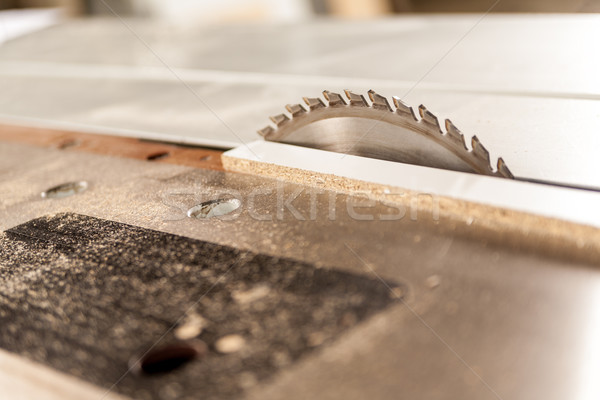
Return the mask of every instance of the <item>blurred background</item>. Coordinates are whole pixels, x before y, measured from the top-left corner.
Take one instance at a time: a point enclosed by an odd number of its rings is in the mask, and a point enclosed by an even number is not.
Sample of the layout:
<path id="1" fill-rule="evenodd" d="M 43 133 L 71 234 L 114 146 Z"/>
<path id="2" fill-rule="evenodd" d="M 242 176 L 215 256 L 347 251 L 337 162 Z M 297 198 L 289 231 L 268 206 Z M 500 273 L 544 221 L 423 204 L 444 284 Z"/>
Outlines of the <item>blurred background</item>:
<path id="1" fill-rule="evenodd" d="M 77 16 L 86 15 L 112 15 L 111 8 L 121 16 L 147 16 L 162 19 L 191 20 L 209 22 L 253 21 L 270 20 L 281 21 L 300 20 L 317 16 L 331 16 L 345 18 L 368 18 L 398 13 L 407 13 L 486 12 L 494 4 L 494 0 L 308 0 L 123 0 L 0 0 L 0 10 L 31 8 L 60 8 L 63 15 Z M 493 8 L 492 12 L 532 12 L 555 13 L 577 13 L 600 12 L 600 0 L 501 0 Z"/>
<path id="2" fill-rule="evenodd" d="M 580 150 L 600 148 L 600 77 L 600 54 L 595 51 L 600 33 L 600 13 L 600 0 L 0 0 L 0 123 L 117 135 L 224 148 L 229 148 L 259 139 L 256 130 L 265 127 L 269 116 L 283 112 L 283 105 L 329 90 L 336 92 L 349 88 L 362 94 L 371 88 L 389 96 L 397 95 L 410 105 L 424 104 L 442 119 L 448 117 L 467 134 L 477 134 L 489 149 L 492 160 L 501 156 L 515 173 L 535 179 L 559 181 L 600 188 L 598 152 Z"/>

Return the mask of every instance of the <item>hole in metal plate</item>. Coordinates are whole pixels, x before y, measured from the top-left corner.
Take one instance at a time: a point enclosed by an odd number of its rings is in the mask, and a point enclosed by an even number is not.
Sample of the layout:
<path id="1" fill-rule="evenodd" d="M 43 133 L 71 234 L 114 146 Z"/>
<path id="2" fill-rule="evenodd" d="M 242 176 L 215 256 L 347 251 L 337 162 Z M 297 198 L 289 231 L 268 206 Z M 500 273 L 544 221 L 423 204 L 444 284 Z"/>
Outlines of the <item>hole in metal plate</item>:
<path id="1" fill-rule="evenodd" d="M 153 374 L 166 373 L 174 370 L 195 359 L 202 358 L 207 352 L 207 346 L 202 340 L 192 340 L 190 341 L 183 341 L 171 343 L 151 350 L 142 355 L 138 354 L 131 358 L 130 363 L 131 370 L 139 374 Z"/>
<path id="2" fill-rule="evenodd" d="M 50 198 L 55 199 L 68 197 L 85 191 L 88 187 L 88 183 L 85 181 L 78 181 L 76 182 L 71 182 L 59 185 L 51 188 L 41 193 L 41 198 Z"/>
<path id="3" fill-rule="evenodd" d="M 189 218 L 206 219 L 226 215 L 238 209 L 241 205 L 241 201 L 238 199 L 232 198 L 234 199 L 221 199 L 213 200 L 201 203 L 189 209 L 187 212 Z"/>

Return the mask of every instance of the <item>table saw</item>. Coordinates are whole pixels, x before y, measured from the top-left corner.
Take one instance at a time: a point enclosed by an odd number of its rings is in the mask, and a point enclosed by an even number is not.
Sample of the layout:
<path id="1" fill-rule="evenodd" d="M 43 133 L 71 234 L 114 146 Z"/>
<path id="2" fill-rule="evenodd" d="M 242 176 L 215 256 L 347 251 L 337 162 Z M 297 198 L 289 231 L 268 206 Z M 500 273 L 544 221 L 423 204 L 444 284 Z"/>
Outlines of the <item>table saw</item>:
<path id="1" fill-rule="evenodd" d="M 410 16 L 368 21 L 317 20 L 300 24 L 240 24 L 192 27 L 133 19 L 111 18 L 67 21 L 8 41 L 0 46 L 0 383 L 0 398 L 303 399 L 425 398 L 430 399 L 597 399 L 600 395 L 600 205 L 598 151 L 600 147 L 600 58 L 595 51 L 600 34 L 598 15 L 494 15 Z"/>

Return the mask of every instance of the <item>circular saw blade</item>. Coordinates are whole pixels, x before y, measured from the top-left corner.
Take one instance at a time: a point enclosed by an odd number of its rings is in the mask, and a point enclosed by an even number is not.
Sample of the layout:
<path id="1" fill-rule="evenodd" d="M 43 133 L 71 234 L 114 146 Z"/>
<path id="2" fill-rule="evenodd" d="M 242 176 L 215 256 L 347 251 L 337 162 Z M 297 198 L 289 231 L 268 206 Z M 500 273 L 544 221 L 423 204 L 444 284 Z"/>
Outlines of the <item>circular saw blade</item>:
<path id="1" fill-rule="evenodd" d="M 258 132 L 267 140 L 360 156 L 431 167 L 508 178 L 514 178 L 502 158 L 498 159 L 495 170 L 491 167 L 489 153 L 475 135 L 471 140 L 471 149 L 467 148 L 463 135 L 449 119 L 445 120 L 445 131 L 440 126 L 437 117 L 421 105 L 418 109 L 418 114 L 397 97 L 393 97 L 392 102 L 372 90 L 368 92 L 368 97 L 346 90 L 344 94 L 323 91 L 324 98 L 304 98 L 305 105 L 300 104 L 286 105 L 287 112 L 271 117 L 274 125 L 269 125 Z"/>

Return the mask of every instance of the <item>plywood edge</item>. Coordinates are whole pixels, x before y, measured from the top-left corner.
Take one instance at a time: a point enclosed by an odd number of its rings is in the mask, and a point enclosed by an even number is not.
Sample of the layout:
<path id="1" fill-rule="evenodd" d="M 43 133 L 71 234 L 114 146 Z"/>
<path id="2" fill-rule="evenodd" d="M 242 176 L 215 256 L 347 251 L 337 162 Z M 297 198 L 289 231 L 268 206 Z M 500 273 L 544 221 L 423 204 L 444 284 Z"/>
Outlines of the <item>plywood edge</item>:
<path id="1" fill-rule="evenodd" d="M 455 234 L 502 245 L 506 245 L 527 251 L 540 252 L 549 256 L 557 256 L 596 264 L 600 262 L 600 229 L 591 226 L 553 218 L 442 196 L 433 196 L 427 193 L 422 193 L 395 186 L 380 184 L 329 174 L 236 157 L 224 152 L 221 157 L 224 170 L 268 177 L 293 183 L 326 189 L 350 195 L 367 195 L 377 200 L 402 206 L 414 213 L 436 221 L 442 228 Z"/>

